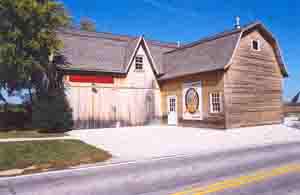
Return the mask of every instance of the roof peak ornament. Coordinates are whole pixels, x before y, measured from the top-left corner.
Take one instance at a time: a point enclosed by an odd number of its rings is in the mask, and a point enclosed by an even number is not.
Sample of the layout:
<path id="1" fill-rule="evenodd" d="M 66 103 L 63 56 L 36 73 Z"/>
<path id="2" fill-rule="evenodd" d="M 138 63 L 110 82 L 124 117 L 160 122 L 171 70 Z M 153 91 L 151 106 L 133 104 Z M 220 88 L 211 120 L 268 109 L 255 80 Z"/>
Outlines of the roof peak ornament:
<path id="1" fill-rule="evenodd" d="M 236 29 L 240 29 L 241 28 L 240 23 L 240 17 L 238 16 L 236 16 L 235 21 L 235 27 Z"/>

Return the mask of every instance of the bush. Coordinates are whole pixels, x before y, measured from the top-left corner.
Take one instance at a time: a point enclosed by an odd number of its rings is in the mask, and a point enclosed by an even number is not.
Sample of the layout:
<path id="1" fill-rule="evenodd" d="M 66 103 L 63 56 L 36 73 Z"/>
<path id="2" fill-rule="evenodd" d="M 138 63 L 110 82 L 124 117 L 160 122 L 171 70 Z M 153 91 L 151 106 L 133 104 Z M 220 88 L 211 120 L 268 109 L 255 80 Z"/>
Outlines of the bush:
<path id="1" fill-rule="evenodd" d="M 32 125 L 34 128 L 41 129 L 42 132 L 52 133 L 65 132 L 73 128 L 72 110 L 66 98 L 65 92 L 61 89 L 56 90 L 51 92 L 47 95 L 40 97 L 34 102 L 32 112 Z"/>
<path id="2" fill-rule="evenodd" d="M 25 128 L 26 125 L 29 121 L 30 123 L 30 117 L 28 113 L 26 112 L 13 112 L 10 111 L 6 112 L 0 112 L 0 131 L 4 131 L 12 129 L 17 129 L 21 128 L 21 129 Z"/>

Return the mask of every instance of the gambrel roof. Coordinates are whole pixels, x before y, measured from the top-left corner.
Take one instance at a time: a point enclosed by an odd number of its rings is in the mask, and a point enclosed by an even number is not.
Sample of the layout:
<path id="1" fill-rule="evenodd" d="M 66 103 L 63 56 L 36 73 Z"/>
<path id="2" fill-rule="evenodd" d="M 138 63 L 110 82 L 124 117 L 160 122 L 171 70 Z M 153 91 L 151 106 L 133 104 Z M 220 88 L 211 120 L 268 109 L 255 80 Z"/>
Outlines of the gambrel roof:
<path id="1" fill-rule="evenodd" d="M 147 42 L 147 46 L 149 54 L 153 57 L 153 61 L 155 61 L 156 74 L 161 74 L 163 53 L 171 50 L 177 47 L 175 43 L 166 43 L 158 41 L 148 40 L 147 41 L 142 37 L 118 35 L 108 33 L 90 32 L 71 29 L 59 30 L 58 36 L 63 42 L 63 48 L 62 53 L 66 58 L 68 65 L 61 68 L 67 70 L 91 71 L 96 72 L 104 72 L 126 74 L 129 65 L 138 46 L 143 42 Z"/>
<path id="2" fill-rule="evenodd" d="M 237 43 L 240 37 L 240 33 L 234 31 L 220 34 L 216 36 L 201 40 L 187 45 L 172 51 L 166 53 L 164 57 L 164 75 L 159 79 L 163 80 L 196 73 L 218 70 L 224 69 L 224 68 L 231 58 L 235 49 Z"/>
<path id="3" fill-rule="evenodd" d="M 266 29 L 262 23 L 258 22 L 254 22 L 241 28 L 223 32 L 207 38 L 178 47 L 176 43 L 167 43 L 158 41 L 148 40 L 143 37 L 116 35 L 108 33 L 100 33 L 88 32 L 77 30 L 60 30 L 59 35 L 64 44 L 63 54 L 67 59 L 70 65 L 61 68 L 67 70 L 90 71 L 122 74 L 126 75 L 137 50 L 140 45 L 143 45 L 150 60 L 155 73 L 159 76 L 159 80 L 165 80 L 187 75 L 204 72 L 220 70 L 224 70 L 230 67 L 235 51 L 239 44 L 241 37 L 246 33 L 254 29 L 260 30 L 274 46 L 274 51 L 283 76 L 288 76 L 278 43 L 272 34 Z"/>
<path id="4" fill-rule="evenodd" d="M 164 75 L 159 80 L 165 80 L 187 75 L 203 72 L 219 70 L 224 70 L 230 67 L 235 51 L 239 44 L 240 40 L 244 33 L 245 33 L 256 28 L 263 32 L 268 38 L 274 46 L 274 50 L 283 76 L 288 76 L 285 64 L 284 64 L 279 47 L 277 41 L 269 31 L 259 22 L 255 22 L 237 29 L 220 33 L 214 36 L 203 39 L 183 46 L 174 50 L 165 53 L 164 58 Z"/>

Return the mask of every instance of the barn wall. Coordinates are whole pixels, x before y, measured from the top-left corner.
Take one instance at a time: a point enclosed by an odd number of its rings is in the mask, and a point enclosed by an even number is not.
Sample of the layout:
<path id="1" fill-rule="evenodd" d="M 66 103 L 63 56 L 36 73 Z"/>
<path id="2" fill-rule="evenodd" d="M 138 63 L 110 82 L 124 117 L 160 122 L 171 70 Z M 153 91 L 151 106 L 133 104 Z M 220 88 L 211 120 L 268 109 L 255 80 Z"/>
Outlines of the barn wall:
<path id="1" fill-rule="evenodd" d="M 149 61 L 147 58 L 143 47 L 140 47 L 137 52 L 138 55 L 144 55 L 144 71 L 135 71 L 135 62 L 134 60 L 126 78 L 122 78 L 114 77 L 114 84 L 104 84 L 98 83 L 94 84 L 90 83 L 74 83 L 67 80 L 66 83 L 70 103 L 73 109 L 73 112 L 75 124 L 75 128 L 92 128 L 111 127 L 115 126 L 118 120 L 123 126 L 138 125 L 142 125 L 150 122 L 161 116 L 160 103 L 160 90 L 153 71 Z"/>
<path id="2" fill-rule="evenodd" d="M 73 113 L 75 124 L 75 128 L 89 128 L 112 127 L 116 125 L 116 121 L 120 121 L 122 126 L 141 125 L 151 121 L 158 117 L 159 109 L 158 110 L 159 102 L 159 91 L 150 89 L 129 89 L 123 88 L 119 89 L 115 88 L 93 87 L 74 87 L 69 88 L 68 93 L 71 105 L 73 109 Z"/>
<path id="3" fill-rule="evenodd" d="M 177 99 L 178 107 L 177 105 L 178 110 L 177 115 L 178 113 L 178 118 L 181 125 L 185 126 L 204 127 L 225 128 L 225 122 L 224 113 L 220 113 L 216 114 L 210 113 L 210 107 L 209 109 L 210 104 L 209 95 L 212 92 L 223 92 L 223 85 L 224 87 L 223 78 L 223 72 L 216 71 L 214 72 L 210 72 L 192 75 L 165 81 L 161 82 L 161 100 L 162 114 L 163 118 L 167 118 L 167 97 L 171 95 L 176 95 Z M 202 84 L 202 100 L 203 120 L 199 121 L 187 120 L 182 120 L 183 110 L 183 84 L 186 83 L 196 82 L 201 80 Z"/>
<path id="4" fill-rule="evenodd" d="M 136 88 L 155 89 L 159 89 L 155 74 L 154 73 L 149 60 L 146 55 L 145 48 L 141 45 L 138 49 L 138 50 L 136 55 L 140 55 L 144 56 L 144 70 L 142 71 L 136 71 L 135 68 L 135 58 L 133 61 L 131 65 L 128 73 L 125 79 L 123 78 L 115 78 L 116 86 L 117 87 Z"/>
<path id="5" fill-rule="evenodd" d="M 282 121 L 282 82 L 283 78 L 271 43 L 258 31 L 252 31 L 243 36 L 237 49 L 232 64 L 225 75 L 224 87 L 226 107 L 226 124 L 227 128 L 257 125 L 279 123 Z M 261 46 L 261 51 L 254 51 L 251 47 L 252 40 L 256 39 L 260 40 Z"/>

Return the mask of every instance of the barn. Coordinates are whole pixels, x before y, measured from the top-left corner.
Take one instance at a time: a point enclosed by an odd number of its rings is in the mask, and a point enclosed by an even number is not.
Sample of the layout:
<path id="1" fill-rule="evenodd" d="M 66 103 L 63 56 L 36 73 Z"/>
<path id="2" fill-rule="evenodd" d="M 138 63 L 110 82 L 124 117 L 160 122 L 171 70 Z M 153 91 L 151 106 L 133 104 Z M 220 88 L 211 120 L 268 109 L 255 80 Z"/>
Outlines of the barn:
<path id="1" fill-rule="evenodd" d="M 60 31 L 59 36 L 64 44 L 62 53 L 66 58 L 68 63 L 58 68 L 65 76 L 65 82 L 68 98 L 74 114 L 75 128 L 100 128 L 105 127 L 145 125 L 154 123 L 183 126 L 220 128 L 222 129 L 258 125 L 282 123 L 282 81 L 288 75 L 277 40 L 267 28 L 260 22 L 255 22 L 244 26 L 237 26 L 230 30 L 190 43 L 182 45 L 147 39 L 143 36 L 137 37 L 111 34 L 111 33 L 88 32 L 66 29 Z"/>

